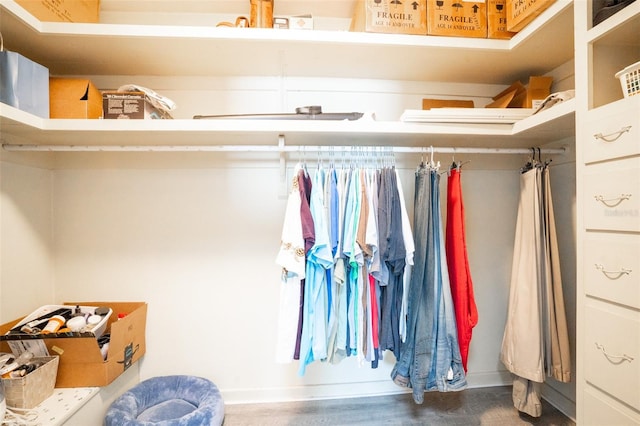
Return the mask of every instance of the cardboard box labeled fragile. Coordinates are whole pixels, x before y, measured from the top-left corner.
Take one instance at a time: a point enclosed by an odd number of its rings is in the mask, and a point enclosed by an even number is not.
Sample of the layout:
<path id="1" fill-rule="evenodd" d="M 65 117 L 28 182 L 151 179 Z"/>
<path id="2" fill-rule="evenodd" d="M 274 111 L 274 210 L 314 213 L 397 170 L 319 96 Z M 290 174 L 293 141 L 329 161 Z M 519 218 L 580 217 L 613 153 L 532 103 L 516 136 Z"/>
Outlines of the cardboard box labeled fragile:
<path id="1" fill-rule="evenodd" d="M 554 0 L 507 0 L 507 31 L 519 31 L 522 29 L 545 10 L 556 1 Z"/>
<path id="2" fill-rule="evenodd" d="M 507 28 L 507 15 L 506 4 L 508 0 L 487 0 L 487 38 L 492 39 L 510 39 L 518 32 L 508 31 Z"/>
<path id="3" fill-rule="evenodd" d="M 67 78 L 50 78 L 49 85 L 50 107 L 50 118 L 66 118 L 95 119 L 102 118 L 103 113 L 102 106 L 102 93 L 95 87 L 91 81 L 87 79 Z"/>
<path id="4" fill-rule="evenodd" d="M 379 33 L 426 35 L 427 33 L 426 13 L 427 7 L 427 0 L 400 1 L 394 0 L 358 0 L 351 23 L 350 31 L 361 31 Z"/>
<path id="5" fill-rule="evenodd" d="M 15 0 L 18 4 L 41 21 L 66 22 L 77 22 L 94 23 L 99 22 L 100 0 Z"/>
<path id="6" fill-rule="evenodd" d="M 487 13 L 485 0 L 474 1 L 462 0 L 457 1 L 453 0 L 428 0 L 427 11 L 428 34 L 433 35 L 463 37 L 482 38 L 487 38 Z"/>
<path id="7" fill-rule="evenodd" d="M 135 92 L 133 91 L 127 92 L 107 91 L 102 93 L 103 109 L 103 117 L 106 119 L 171 119 L 172 117 L 166 112 L 159 110 L 149 103 L 144 92 Z"/>
<path id="8" fill-rule="evenodd" d="M 147 304 L 143 302 L 66 302 L 65 305 L 102 306 L 111 308 L 114 313 L 108 320 L 107 331 L 110 335 L 109 349 L 105 360 L 102 355 L 97 339 L 91 332 L 75 332 L 31 335 L 25 334 L 5 334 L 21 321 L 21 319 L 0 325 L 0 352 L 10 352 L 17 347 L 32 351 L 41 350 L 52 355 L 59 355 L 58 371 L 55 387 L 64 388 L 70 387 L 105 386 L 112 382 L 134 363 L 138 361 L 146 352 L 146 341 L 145 337 L 147 310 Z M 120 313 L 125 315 L 118 319 Z"/>

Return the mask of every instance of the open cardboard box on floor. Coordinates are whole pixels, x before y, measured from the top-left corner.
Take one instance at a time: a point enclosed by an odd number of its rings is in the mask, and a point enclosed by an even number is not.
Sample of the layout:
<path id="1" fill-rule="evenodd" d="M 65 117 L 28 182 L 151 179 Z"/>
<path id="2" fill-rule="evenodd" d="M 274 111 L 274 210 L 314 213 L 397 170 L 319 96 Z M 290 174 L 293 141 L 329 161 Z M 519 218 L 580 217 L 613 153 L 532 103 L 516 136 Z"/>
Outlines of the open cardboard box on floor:
<path id="1" fill-rule="evenodd" d="M 113 310 L 113 314 L 109 319 L 106 333 L 110 333 L 109 349 L 106 360 L 103 359 L 97 340 L 94 336 L 88 333 L 59 333 L 51 335 L 34 335 L 20 334 L 6 335 L 22 318 L 0 325 L 0 352 L 12 352 L 11 346 L 25 348 L 31 345 L 45 346 L 50 355 L 59 355 L 59 362 L 56 387 L 63 388 L 71 387 L 104 386 L 109 384 L 143 356 L 146 350 L 145 336 L 147 307 L 146 302 L 65 302 L 65 305 L 106 306 Z M 125 314 L 122 318 L 118 319 L 118 314 Z"/>

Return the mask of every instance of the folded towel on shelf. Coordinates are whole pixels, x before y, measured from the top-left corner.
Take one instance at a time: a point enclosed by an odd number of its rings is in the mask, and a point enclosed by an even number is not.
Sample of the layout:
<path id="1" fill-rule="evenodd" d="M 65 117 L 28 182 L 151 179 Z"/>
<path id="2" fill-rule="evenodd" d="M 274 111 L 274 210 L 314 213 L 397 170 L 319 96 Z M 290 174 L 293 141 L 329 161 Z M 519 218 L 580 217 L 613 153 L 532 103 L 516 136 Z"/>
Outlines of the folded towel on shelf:
<path id="1" fill-rule="evenodd" d="M 566 101 L 575 97 L 575 90 L 574 89 L 553 93 L 546 97 L 542 103 L 535 110 L 534 114 L 544 110 L 548 109 L 557 104 Z"/>

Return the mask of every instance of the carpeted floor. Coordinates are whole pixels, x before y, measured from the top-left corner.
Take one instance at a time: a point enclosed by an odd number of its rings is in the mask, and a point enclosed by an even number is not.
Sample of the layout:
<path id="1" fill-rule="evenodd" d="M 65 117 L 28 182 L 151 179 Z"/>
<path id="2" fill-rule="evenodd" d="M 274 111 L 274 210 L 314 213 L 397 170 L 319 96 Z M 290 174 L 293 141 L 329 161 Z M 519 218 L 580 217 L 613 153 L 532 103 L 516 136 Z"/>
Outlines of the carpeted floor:
<path id="1" fill-rule="evenodd" d="M 543 415 L 538 419 L 520 413 L 512 406 L 510 386 L 470 389 L 457 393 L 426 393 L 424 405 L 415 404 L 410 394 L 406 394 L 372 397 L 277 403 L 226 405 L 224 426 L 237 426 L 260 425 L 270 426 L 283 425 L 428 425 L 462 426 L 483 425 L 497 426 L 526 425 L 575 426 L 574 422 L 548 403 L 543 400 Z"/>

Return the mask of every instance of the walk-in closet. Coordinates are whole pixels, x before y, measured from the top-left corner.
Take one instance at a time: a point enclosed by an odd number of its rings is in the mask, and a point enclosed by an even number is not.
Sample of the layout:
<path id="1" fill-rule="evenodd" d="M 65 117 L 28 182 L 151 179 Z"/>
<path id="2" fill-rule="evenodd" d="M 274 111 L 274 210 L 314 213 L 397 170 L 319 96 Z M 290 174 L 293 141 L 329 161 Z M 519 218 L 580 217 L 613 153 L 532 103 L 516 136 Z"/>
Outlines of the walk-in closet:
<path id="1" fill-rule="evenodd" d="M 282 266 L 277 262 L 291 185 L 301 166 L 313 177 L 319 170 L 393 170 L 402 187 L 402 201 L 414 231 L 416 174 L 426 162 L 438 171 L 439 207 L 445 228 L 448 174 L 453 163 L 459 166 L 467 254 L 478 316 L 466 357 L 466 392 L 513 385 L 513 376 L 500 359 L 508 315 L 523 168 L 535 160 L 546 166 L 553 203 L 558 261 L 569 346 L 567 384 L 546 376 L 539 392 L 547 404 L 580 424 L 589 424 L 579 410 L 585 382 L 581 353 L 593 343 L 577 341 L 586 314 L 581 284 L 583 216 L 591 195 L 585 195 L 581 145 L 586 144 L 585 119 L 587 86 L 598 84 L 587 77 L 587 10 L 586 1 L 557 0 L 511 40 L 501 40 L 347 32 L 356 1 L 308 1 L 276 0 L 276 13 L 288 15 L 312 14 L 313 31 L 215 27 L 217 21 L 232 21 L 246 9 L 243 1 L 145 2 L 102 0 L 100 24 L 41 23 L 12 0 L 0 3 L 0 25 L 5 47 L 46 65 L 52 76 L 87 78 L 100 90 L 112 90 L 128 83 L 148 87 L 176 102 L 172 120 L 44 119 L 0 103 L 0 324 L 18 318 L 38 306 L 71 301 L 142 301 L 148 303 L 145 355 L 112 384 L 101 389 L 74 418 L 78 422 L 100 419 L 121 392 L 150 377 L 177 374 L 202 376 L 216 383 L 227 405 L 342 399 L 412 393 L 391 380 L 396 358 L 388 349 L 373 369 L 369 358 L 348 355 L 338 363 L 316 360 L 301 368 L 300 361 L 278 362 Z M 512 123 L 457 122 L 421 123 L 399 120 L 406 110 L 419 110 L 423 98 L 470 100 L 480 109 L 516 80 L 526 81 L 532 75 L 553 77 L 552 93 L 575 90 L 576 97 Z M 288 113 L 315 104 L 326 113 L 363 113 L 358 120 L 192 119 L 198 115 Z M 633 39 L 620 53 L 625 64 L 640 60 L 640 1 L 613 17 Z M 605 399 L 631 419 L 640 420 L 636 381 L 635 394 L 621 402 L 613 390 L 594 385 L 590 397 Z M 637 303 L 624 312 L 638 326 Z M 438 398 L 425 395 L 424 405 L 405 409 L 416 410 L 438 402 Z M 625 159 L 637 172 L 637 148 Z M 621 238 L 637 238 L 639 229 L 623 230 Z M 415 405 L 408 397 L 398 404 Z"/>

